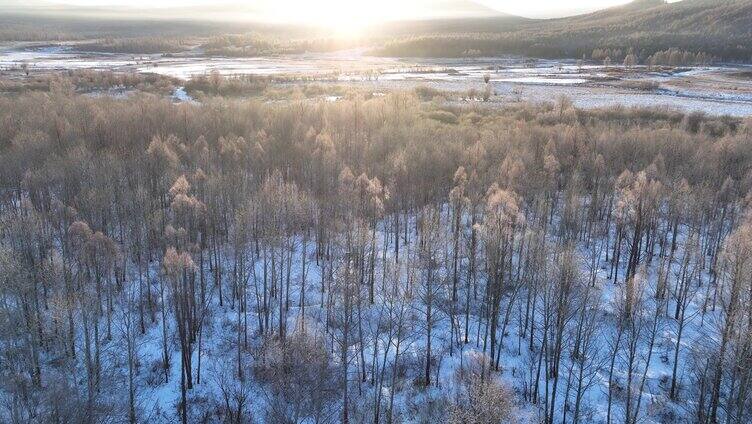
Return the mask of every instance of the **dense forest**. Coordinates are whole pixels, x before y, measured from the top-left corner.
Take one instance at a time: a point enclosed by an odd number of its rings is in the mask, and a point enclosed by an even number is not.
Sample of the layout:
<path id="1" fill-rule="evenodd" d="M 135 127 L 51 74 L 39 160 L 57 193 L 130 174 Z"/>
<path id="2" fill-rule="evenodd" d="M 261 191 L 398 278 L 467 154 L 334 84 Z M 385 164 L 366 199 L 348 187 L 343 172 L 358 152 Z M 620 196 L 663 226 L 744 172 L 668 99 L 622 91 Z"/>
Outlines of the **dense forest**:
<path id="1" fill-rule="evenodd" d="M 649 422 L 746 423 L 752 419 L 752 218 L 748 193 L 752 182 L 752 122 L 662 110 L 613 109 L 575 110 L 565 98 L 548 105 L 517 105 L 499 109 L 439 106 L 403 92 L 368 99 L 354 95 L 335 103 L 309 101 L 276 103 L 208 98 L 202 103 L 175 104 L 146 93 L 122 99 L 84 97 L 55 86 L 49 92 L 0 97 L 0 421 L 9 423 L 266 422 L 628 423 Z"/>

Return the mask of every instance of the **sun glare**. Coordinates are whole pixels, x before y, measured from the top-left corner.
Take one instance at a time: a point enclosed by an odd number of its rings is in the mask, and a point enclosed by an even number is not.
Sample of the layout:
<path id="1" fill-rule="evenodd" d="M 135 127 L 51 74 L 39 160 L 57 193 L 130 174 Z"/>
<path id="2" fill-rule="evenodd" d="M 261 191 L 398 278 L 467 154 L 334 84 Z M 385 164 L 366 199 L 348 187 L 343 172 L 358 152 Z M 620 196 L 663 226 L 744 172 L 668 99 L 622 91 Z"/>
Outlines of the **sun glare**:
<path id="1" fill-rule="evenodd" d="M 386 0 L 376 3 L 359 0 L 323 0 L 319 1 L 297 0 L 281 0 L 274 5 L 272 19 L 282 22 L 291 22 L 318 26 L 330 29 L 334 34 L 345 37 L 351 37 L 358 36 L 362 30 L 370 25 L 389 20 L 398 19 L 404 12 L 396 15 L 395 10 L 400 10 L 395 0 Z"/>

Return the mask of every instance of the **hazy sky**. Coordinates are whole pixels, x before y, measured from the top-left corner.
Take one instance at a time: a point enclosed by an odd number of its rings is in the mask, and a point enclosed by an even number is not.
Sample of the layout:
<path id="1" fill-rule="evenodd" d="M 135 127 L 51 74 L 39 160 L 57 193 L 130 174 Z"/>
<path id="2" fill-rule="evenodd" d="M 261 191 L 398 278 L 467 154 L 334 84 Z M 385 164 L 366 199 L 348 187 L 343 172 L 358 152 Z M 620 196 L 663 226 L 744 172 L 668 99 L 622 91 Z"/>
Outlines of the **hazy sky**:
<path id="1" fill-rule="evenodd" d="M 237 3 L 259 8 L 272 15 L 288 12 L 295 21 L 306 16 L 314 20 L 333 10 L 338 10 L 339 17 L 348 17 L 360 20 L 375 20 L 409 18 L 414 18 L 418 15 L 430 15 L 435 9 L 436 0 L 287 0 L 114 0 L 47 0 L 51 2 L 91 6 L 101 6 L 112 5 L 138 7 L 170 7 L 179 6 L 218 5 L 230 3 Z M 481 4 L 506 13 L 530 17 L 552 17 L 583 12 L 627 3 L 631 0 L 462 0 L 458 2 Z M 437 0 L 447 5 L 452 0 Z"/>

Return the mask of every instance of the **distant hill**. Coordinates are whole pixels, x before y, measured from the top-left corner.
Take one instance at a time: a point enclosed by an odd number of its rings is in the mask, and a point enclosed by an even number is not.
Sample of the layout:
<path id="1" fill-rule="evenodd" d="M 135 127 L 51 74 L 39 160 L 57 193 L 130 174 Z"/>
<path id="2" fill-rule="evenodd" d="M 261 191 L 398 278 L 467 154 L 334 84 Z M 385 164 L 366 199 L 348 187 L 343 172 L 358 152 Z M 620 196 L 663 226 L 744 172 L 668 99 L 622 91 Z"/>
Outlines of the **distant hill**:
<path id="1" fill-rule="evenodd" d="M 556 28 L 571 31 L 615 31 L 621 34 L 635 34 L 640 32 L 661 33 L 705 33 L 728 34 L 732 32 L 748 35 L 752 34 L 752 0 L 685 0 L 673 3 L 657 0 L 637 0 L 626 5 L 606 9 L 593 13 L 571 17 L 537 22 L 543 27 Z"/>
<path id="2" fill-rule="evenodd" d="M 168 7 L 156 2 L 154 6 L 79 6 L 66 4 L 66 0 L 49 1 L 43 0 L 0 0 L 0 14 L 31 14 L 49 16 L 81 18 L 90 17 L 106 18 L 177 19 L 235 22 L 241 21 L 270 23 L 270 14 L 278 9 L 280 0 L 221 0 L 185 6 L 177 5 Z M 473 0 L 408 0 L 398 11 L 408 16 L 404 19 L 434 19 L 451 18 L 486 17 L 501 15 L 498 11 Z M 106 4 L 107 0 L 102 0 L 102 4 Z"/>
<path id="3" fill-rule="evenodd" d="M 201 36 L 226 34 L 259 33 L 284 38 L 319 38 L 331 36 L 331 28 L 314 24 L 280 23 L 269 15 L 279 7 L 279 0 L 218 0 L 214 3 L 166 7 L 157 2 L 151 7 L 115 6 L 80 6 L 65 4 L 66 0 L 0 0 L 0 40 L 26 40 L 33 41 L 94 38 L 101 37 L 130 37 L 164 35 L 169 36 Z M 463 32 L 473 22 L 485 21 L 481 28 L 492 30 L 498 26 L 494 18 L 507 16 L 474 0 L 408 0 L 400 11 L 411 17 L 409 22 L 378 24 L 378 34 L 400 35 L 434 33 Z"/>
<path id="4" fill-rule="evenodd" d="M 503 14 L 474 0 L 412 0 L 425 3 L 406 3 L 404 13 L 417 17 L 410 20 L 374 25 L 363 34 L 361 43 L 375 47 L 373 53 L 394 56 L 453 57 L 513 54 L 554 58 L 593 58 L 601 60 L 621 61 L 633 53 L 639 63 L 658 58 L 676 62 L 707 61 L 709 57 L 725 61 L 752 61 L 752 0 L 685 0 L 669 3 L 662 0 L 636 0 L 627 4 L 590 13 L 555 19 L 531 19 Z M 257 33 L 288 39 L 316 39 L 329 37 L 332 29 L 314 25 L 271 24 L 263 19 L 268 6 L 279 0 L 257 0 L 253 2 L 226 0 L 212 5 L 164 8 L 102 7 L 69 7 L 38 0 L 0 0 L 0 40 L 48 40 L 72 38 L 166 36 L 178 37 Z"/>
<path id="5" fill-rule="evenodd" d="M 661 0 L 637 0 L 628 4 L 582 15 L 553 19 L 529 19 L 501 17 L 480 21 L 467 21 L 462 26 L 455 20 L 450 31 L 423 34 L 387 43 L 380 53 L 401 56 L 444 56 L 524 54 L 542 57 L 589 57 L 596 48 L 615 53 L 612 59 L 621 60 L 632 49 L 642 60 L 657 52 L 672 49 L 694 52 L 704 52 L 723 60 L 752 61 L 752 0 L 685 0 L 669 4 Z"/>

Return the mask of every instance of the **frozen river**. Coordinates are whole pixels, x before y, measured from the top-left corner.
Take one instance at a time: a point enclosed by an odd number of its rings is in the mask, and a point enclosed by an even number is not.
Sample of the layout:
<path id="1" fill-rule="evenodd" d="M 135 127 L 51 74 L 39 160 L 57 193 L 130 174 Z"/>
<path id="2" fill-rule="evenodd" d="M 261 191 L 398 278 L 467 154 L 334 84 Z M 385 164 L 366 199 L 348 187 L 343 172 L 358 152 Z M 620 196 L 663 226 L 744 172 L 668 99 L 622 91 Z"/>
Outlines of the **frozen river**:
<path id="1" fill-rule="evenodd" d="M 316 80 L 323 83 L 366 87 L 381 92 L 425 86 L 447 91 L 460 92 L 472 89 L 483 90 L 488 77 L 494 93 L 494 103 L 525 100 L 537 102 L 551 101 L 566 95 L 579 107 L 590 108 L 618 105 L 629 106 L 663 106 L 688 111 L 703 111 L 710 114 L 752 116 L 752 80 L 733 77 L 740 72 L 740 67 L 697 67 L 668 72 L 638 67 L 627 69 L 621 66 L 606 67 L 594 64 L 580 64 L 575 61 L 532 60 L 515 57 L 464 59 L 403 59 L 367 56 L 361 51 L 350 51 L 250 58 L 205 57 L 198 55 L 137 55 L 78 52 L 70 45 L 36 47 L 19 45 L 0 46 L 0 73 L 8 76 L 76 69 L 109 70 L 120 72 L 155 73 L 185 80 L 197 76 L 216 72 L 225 75 L 285 76 L 300 81 Z"/>

